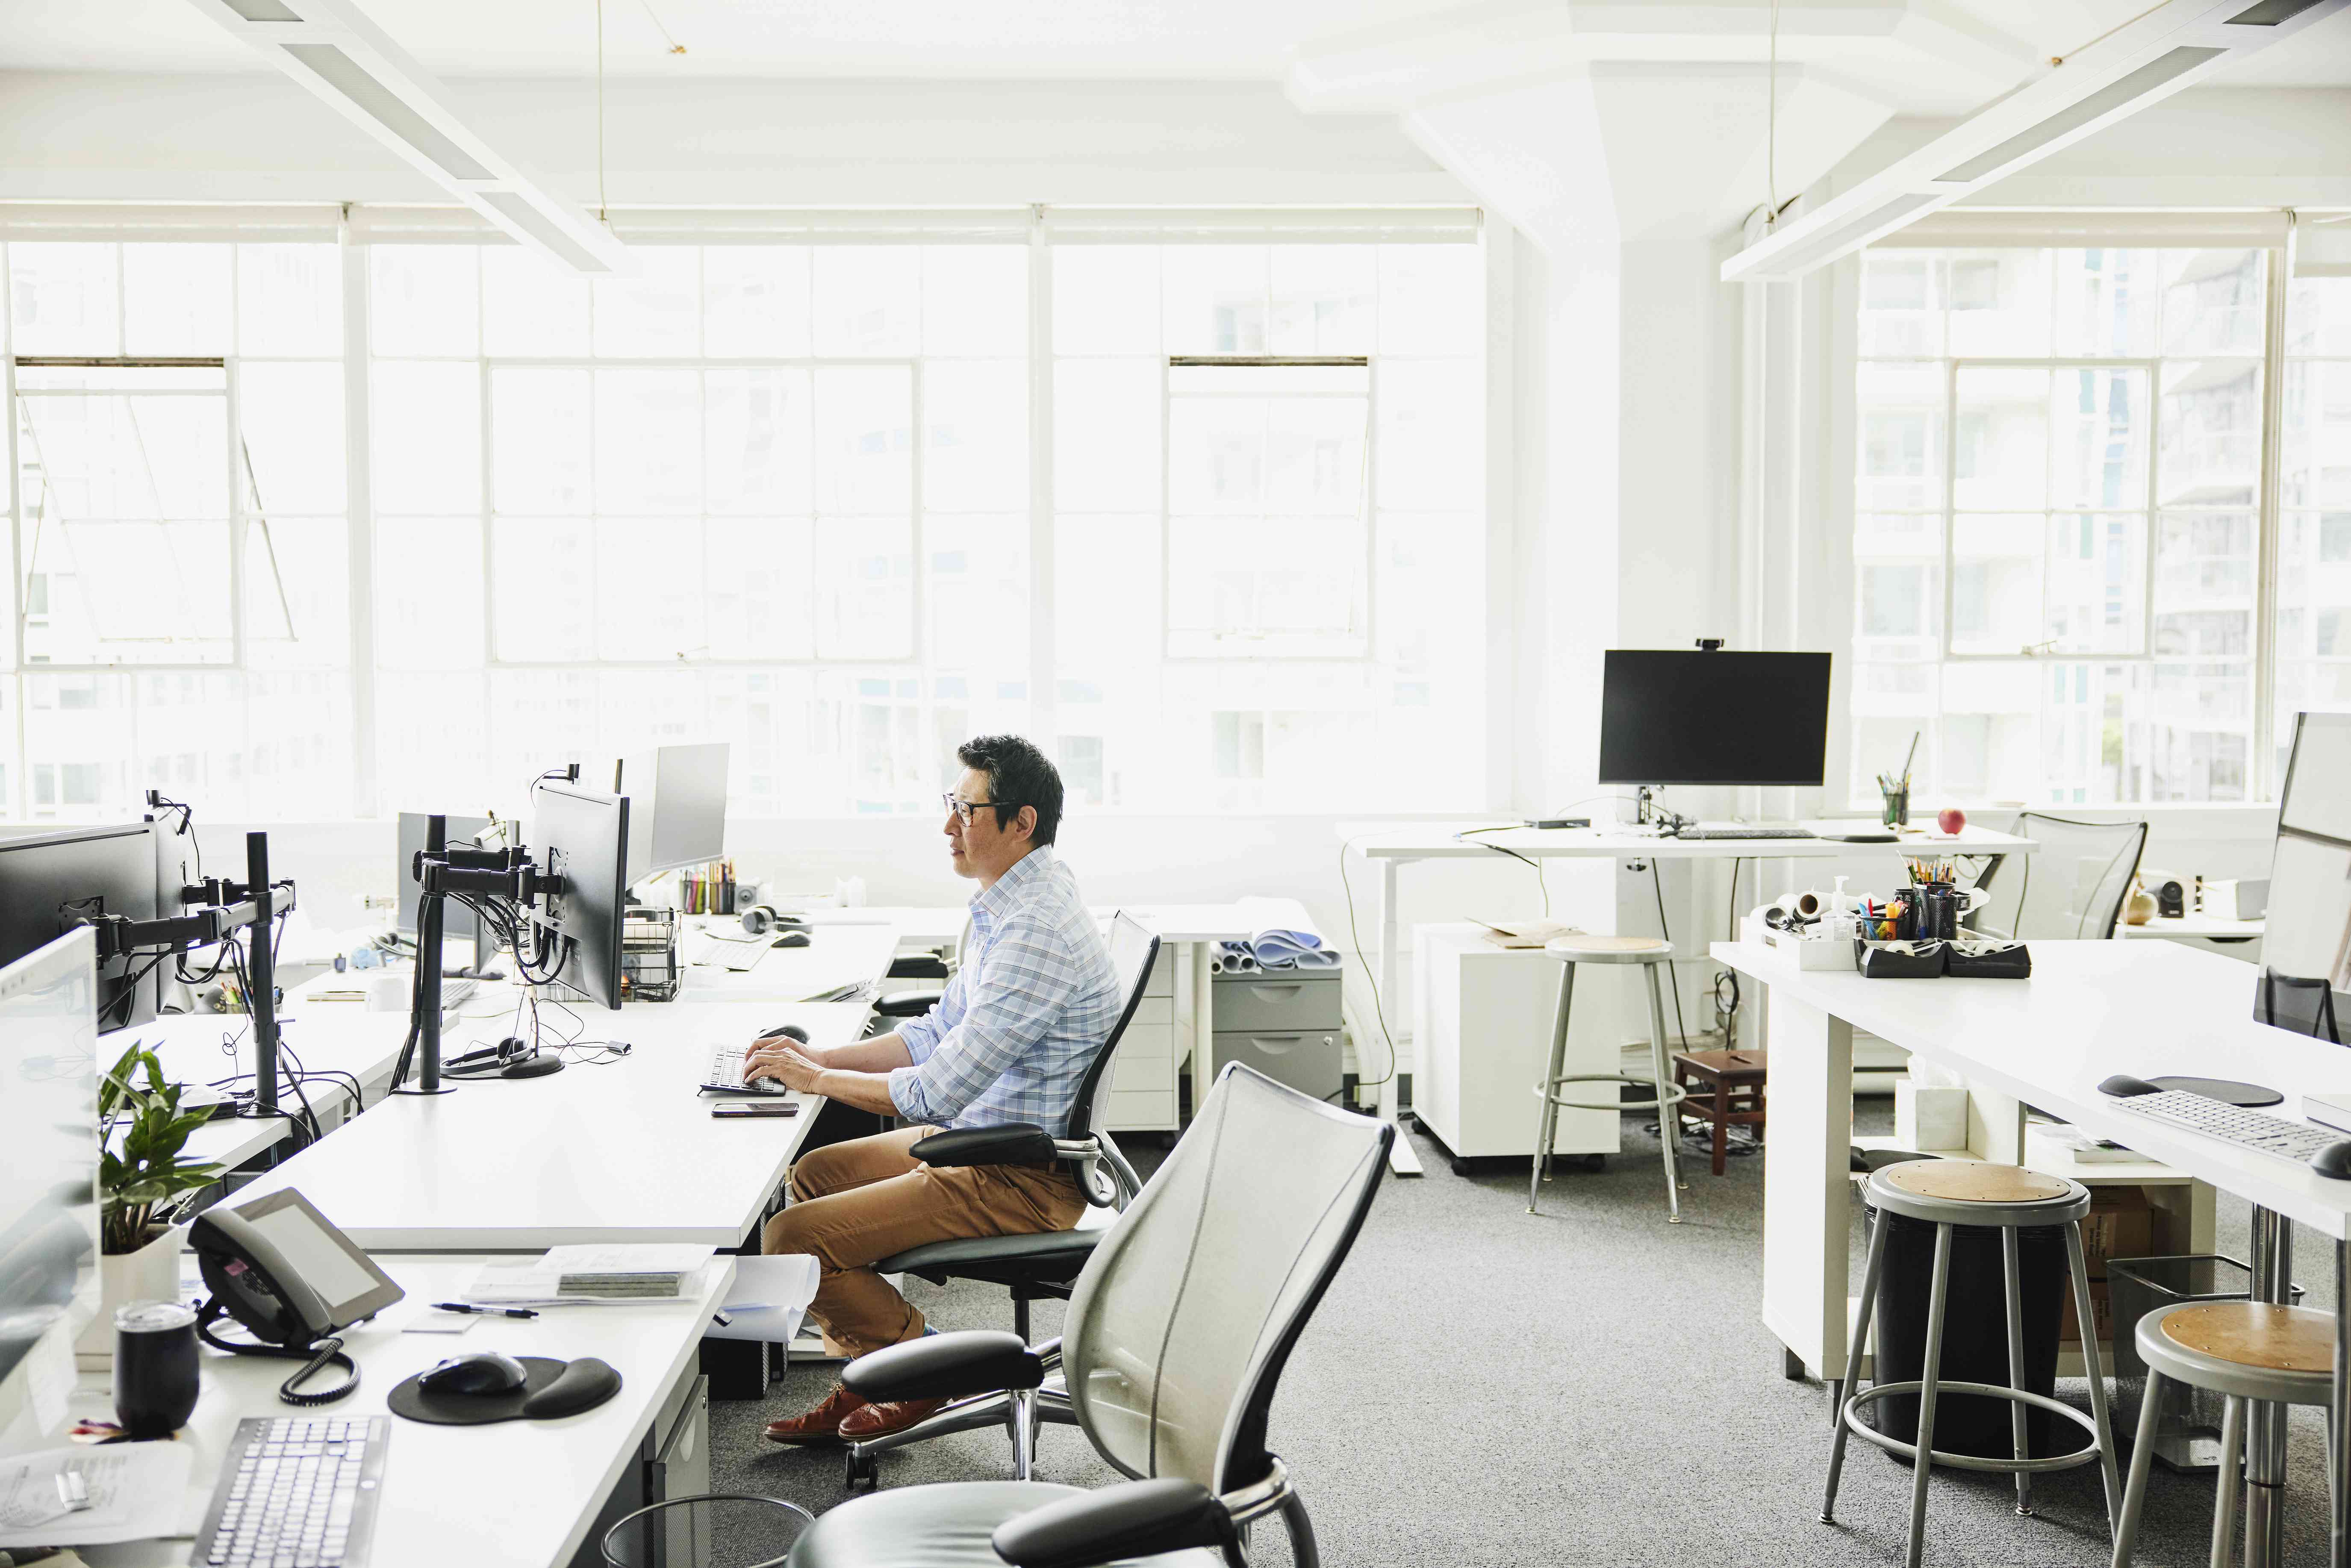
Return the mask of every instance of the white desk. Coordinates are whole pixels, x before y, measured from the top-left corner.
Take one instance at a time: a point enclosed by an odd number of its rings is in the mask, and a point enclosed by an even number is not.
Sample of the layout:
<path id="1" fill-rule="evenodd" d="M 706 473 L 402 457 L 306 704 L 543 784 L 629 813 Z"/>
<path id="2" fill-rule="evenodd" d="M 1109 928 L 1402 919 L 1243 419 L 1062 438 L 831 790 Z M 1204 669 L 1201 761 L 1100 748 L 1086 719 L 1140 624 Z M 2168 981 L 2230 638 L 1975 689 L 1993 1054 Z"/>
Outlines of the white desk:
<path id="1" fill-rule="evenodd" d="M 1771 1038 L 1766 1089 L 1772 1113 L 1764 1210 L 1764 1320 L 1785 1346 L 1826 1378 L 1844 1375 L 1847 1353 L 1851 1033 L 1860 1028 L 1962 1073 L 1971 1087 L 1971 1146 L 1989 1157 L 2022 1162 L 2024 1104 L 2036 1106 L 2252 1203 L 2255 1298 L 2281 1301 L 2292 1270 L 2292 1221 L 2333 1239 L 2339 1301 L 2351 1304 L 2351 1182 L 2329 1181 L 2302 1166 L 2131 1116 L 2096 1089 L 2108 1075 L 2201 1074 L 2249 1080 L 2285 1090 L 2289 1099 L 2275 1113 L 2294 1114 L 2301 1092 L 2351 1092 L 2351 1051 L 2253 1023 L 2253 974 L 2241 962 L 2170 942 L 2033 942 L 2031 980 L 1866 980 L 1852 970 L 1799 971 L 1771 949 L 1751 943 L 1715 944 L 1715 958 L 1766 987 Z M 2284 1474 L 2283 1416 L 2255 1422 L 2247 1476 L 2273 1482 Z M 2274 1485 L 2249 1485 L 2248 1539 L 2261 1545 L 2248 1562 L 2275 1563 Z M 2351 1313 L 2338 1313 L 2335 1396 L 2337 1430 L 2351 1429 Z M 2351 1500 L 2351 1471 L 2338 1471 L 2334 1490 L 2333 1563 L 2351 1563 L 2344 1506 Z M 2335 1465 L 2351 1464 L 2351 1443 L 2336 1445 Z"/>
<path id="2" fill-rule="evenodd" d="M 2258 941 L 2265 933 L 2265 921 L 2223 919 L 2197 913 L 2177 917 L 2156 916 L 2138 925 L 2125 922 L 2117 925 L 2117 935 L 2128 939 L 2160 939 L 2235 945 Z"/>
<path id="3" fill-rule="evenodd" d="M 618 1395 L 592 1411 L 559 1420 L 449 1427 L 392 1418 L 369 1560 L 383 1568 L 462 1559 L 471 1568 L 561 1568 L 577 1551 L 638 1449 L 665 1396 L 693 1364 L 711 1310 L 723 1297 L 735 1270 L 724 1258 L 696 1301 L 549 1312 L 534 1322 L 486 1318 L 462 1336 L 401 1334 L 396 1325 L 416 1303 L 456 1296 L 486 1260 L 388 1259 L 383 1266 L 409 1294 L 380 1322 L 344 1332 L 343 1342 L 361 1371 L 361 1385 L 350 1397 L 309 1414 L 345 1417 L 383 1415 L 391 1388 L 447 1355 L 486 1349 L 565 1359 L 595 1356 L 615 1367 L 623 1381 Z M 307 1414 L 279 1402 L 276 1393 L 293 1363 L 232 1356 L 201 1347 L 204 1391 L 183 1440 L 193 1452 L 183 1528 L 197 1529 L 239 1418 Z M 94 1568 L 153 1568 L 186 1562 L 193 1540 L 182 1537 L 80 1550 Z M 111 1398 L 104 1377 L 84 1377 L 72 1405 L 75 1415 L 111 1420 Z"/>
<path id="4" fill-rule="evenodd" d="M 1494 828 L 1507 820 L 1488 819 L 1474 821 L 1403 825 L 1343 821 L 1335 829 L 1346 850 L 1380 866 L 1381 879 L 1374 919 L 1378 930 L 1375 980 L 1380 995 L 1393 1004 L 1401 973 L 1398 883 L 1402 865 L 1420 861 L 1492 858 L 1504 850 L 1529 859 L 1823 859 L 1854 854 L 1938 855 L 2001 855 L 2030 852 L 2038 846 L 2028 839 L 1971 827 L 1956 835 L 1908 831 L 1896 841 L 1872 843 L 1818 838 L 1723 840 L 1673 839 L 1615 829 L 1546 830 L 1514 828 L 1462 838 L 1465 830 Z M 1391 1145 L 1391 1169 L 1398 1175 L 1421 1175 L 1419 1160 L 1407 1139 L 1397 1137 Z M 1397 1113 L 1396 1073 L 1391 1071 L 1379 1089 L 1378 1115 L 1392 1124 Z M 1852 830 L 1867 824 L 1822 823 L 1823 831 Z"/>
<path id="5" fill-rule="evenodd" d="M 791 1021 L 808 1029 L 811 1043 L 826 1048 L 856 1040 L 869 1009 L 862 1003 L 787 1005 L 764 1001 L 718 1004 L 682 1002 L 582 1012 L 590 1037 L 630 1041 L 632 1056 L 602 1066 L 573 1061 L 563 1072 L 538 1079 L 457 1081 L 446 1095 L 390 1097 L 351 1124 L 259 1177 L 241 1197 L 294 1186 L 361 1247 L 379 1251 L 535 1250 L 569 1242 L 676 1240 L 734 1247 L 757 1225 L 815 1116 L 815 1101 L 789 1119 L 714 1120 L 709 1098 L 696 1092 L 717 1045 L 743 1043 L 763 1028 Z"/>
<path id="6" fill-rule="evenodd" d="M 752 969 L 733 971 L 723 961 L 736 950 L 734 945 L 712 941 L 702 930 L 690 926 L 680 934 L 681 956 L 686 961 L 680 1002 L 798 1001 L 847 987 L 869 985 L 886 977 L 900 936 L 893 923 L 825 924 L 810 933 L 810 945 L 796 948 L 769 948 Z M 738 923 L 723 917 L 705 924 L 741 931 Z M 645 1003 L 635 1005 L 649 1008 L 676 1004 Z M 707 962 L 695 962 L 708 947 Z"/>

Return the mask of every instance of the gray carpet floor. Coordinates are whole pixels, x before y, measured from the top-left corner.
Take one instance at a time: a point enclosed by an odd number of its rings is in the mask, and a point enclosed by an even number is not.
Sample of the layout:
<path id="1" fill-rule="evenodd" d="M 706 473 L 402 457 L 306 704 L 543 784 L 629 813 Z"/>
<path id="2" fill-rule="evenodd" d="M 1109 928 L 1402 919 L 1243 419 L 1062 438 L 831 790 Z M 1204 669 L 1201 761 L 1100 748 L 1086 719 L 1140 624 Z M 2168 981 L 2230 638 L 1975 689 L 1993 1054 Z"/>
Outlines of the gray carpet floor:
<path id="1" fill-rule="evenodd" d="M 1656 1140 L 1627 1117 L 1625 1151 L 1603 1173 L 1561 1172 L 1548 1188 L 1541 1217 L 1525 1214 L 1525 1175 L 1455 1177 L 1426 1137 L 1417 1141 L 1428 1176 L 1384 1183 L 1360 1241 L 1298 1348 L 1273 1406 L 1272 1441 L 1309 1504 L 1328 1564 L 1881 1565 L 1903 1561 L 1912 1470 L 1866 1445 L 1852 1443 L 1834 1528 L 1816 1522 L 1830 1437 L 1824 1387 L 1782 1378 L 1779 1348 L 1759 1321 L 1762 1159 L 1735 1159 L 1721 1179 L 1697 1164 L 1679 1227 L 1665 1225 Z M 2109 1549 L 2095 1467 L 2038 1479 L 2036 1518 L 2015 1517 L 2008 1478 L 1937 1470 L 1930 1493 L 1928 1563 L 2013 1568 L 2106 1563 Z M 760 1439 L 762 1422 L 810 1406 L 831 1385 L 831 1367 L 795 1366 L 764 1402 L 713 1405 L 713 1457 L 717 1489 L 787 1498 L 818 1513 L 845 1500 L 839 1453 L 781 1449 Z M 2210 1476 L 2179 1476 L 2156 1467 L 2137 1562 L 2165 1567 L 2205 1563 L 2214 1490 Z M 2317 1412 L 2294 1412 L 2285 1562 L 2314 1565 L 2325 1560 L 2325 1495 Z M 883 1458 L 883 1488 L 1004 1477 L 1009 1453 L 1002 1434 L 977 1431 Z M 1009 1326 L 1001 1291 L 909 1282 L 916 1302 L 940 1329 Z M 1118 1480 L 1073 1427 L 1047 1427 L 1040 1443 L 1039 1479 L 1084 1487 Z M 2306 1239 L 2297 1271 L 2313 1306 L 2332 1309 L 2325 1257 Z M 716 1562 L 729 1566 L 759 1561 L 774 1544 L 728 1538 L 722 1525 Z M 2221 1197 L 2221 1250 L 2243 1257 L 2247 1212 Z M 1259 1531 L 1253 1562 L 1291 1562 L 1279 1527 Z M 1862 1130 L 1890 1130 L 1889 1101 L 1862 1102 Z M 1058 1303 L 1040 1310 L 1038 1333 L 1059 1333 Z M 2086 1383 L 2066 1381 L 2058 1393 L 2086 1410 Z"/>

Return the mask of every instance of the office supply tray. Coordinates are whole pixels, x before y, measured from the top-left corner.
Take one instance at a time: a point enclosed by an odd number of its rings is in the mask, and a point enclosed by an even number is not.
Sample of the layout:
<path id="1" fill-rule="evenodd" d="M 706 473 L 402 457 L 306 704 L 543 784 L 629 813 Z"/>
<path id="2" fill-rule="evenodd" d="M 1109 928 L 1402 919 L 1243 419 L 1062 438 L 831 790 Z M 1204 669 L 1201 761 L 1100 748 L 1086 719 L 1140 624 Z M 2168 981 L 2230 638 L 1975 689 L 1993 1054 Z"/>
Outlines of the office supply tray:
<path id="1" fill-rule="evenodd" d="M 1888 943 L 1858 939 L 1855 940 L 1854 965 L 1865 978 L 1915 978 L 1939 977 L 1945 971 L 1949 944 L 1941 941 Z"/>

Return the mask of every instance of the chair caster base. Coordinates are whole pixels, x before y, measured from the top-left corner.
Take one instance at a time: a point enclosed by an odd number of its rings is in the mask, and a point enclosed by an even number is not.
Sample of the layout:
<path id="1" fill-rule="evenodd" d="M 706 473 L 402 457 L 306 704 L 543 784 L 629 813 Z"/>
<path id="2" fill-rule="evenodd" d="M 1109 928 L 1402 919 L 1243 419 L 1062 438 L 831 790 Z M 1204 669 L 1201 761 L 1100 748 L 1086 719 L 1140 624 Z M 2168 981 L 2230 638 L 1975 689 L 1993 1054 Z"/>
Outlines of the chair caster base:
<path id="1" fill-rule="evenodd" d="M 845 1458 L 844 1489 L 851 1492 L 878 1490 L 878 1458 L 872 1457 L 861 1458 L 852 1449 Z"/>

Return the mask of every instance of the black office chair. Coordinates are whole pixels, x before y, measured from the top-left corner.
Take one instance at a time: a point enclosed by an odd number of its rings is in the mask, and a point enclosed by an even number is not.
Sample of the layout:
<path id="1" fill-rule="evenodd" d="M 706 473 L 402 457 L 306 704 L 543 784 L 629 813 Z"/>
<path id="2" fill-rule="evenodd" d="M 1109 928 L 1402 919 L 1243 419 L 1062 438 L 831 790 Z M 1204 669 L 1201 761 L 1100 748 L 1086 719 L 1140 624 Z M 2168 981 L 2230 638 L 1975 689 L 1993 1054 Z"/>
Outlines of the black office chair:
<path id="1" fill-rule="evenodd" d="M 1123 1211 L 1143 1184 L 1107 1131 L 1099 1126 L 1101 1106 L 1118 1044 L 1137 1010 L 1160 946 L 1160 938 L 1134 917 L 1122 911 L 1112 917 L 1110 938 L 1112 962 L 1123 1003 L 1120 1015 L 1079 1085 L 1065 1137 L 1056 1139 L 1038 1125 L 1022 1124 L 943 1132 L 916 1143 L 910 1152 L 919 1161 L 935 1166 L 1065 1162 L 1072 1166 L 1092 1210 L 1069 1230 L 947 1240 L 926 1244 L 879 1260 L 872 1267 L 883 1274 L 910 1273 L 938 1285 L 956 1277 L 1004 1285 L 1012 1296 L 1014 1331 L 1025 1344 L 1031 1336 L 1030 1302 L 1042 1299 L 1066 1299 L 1108 1227 L 1096 1218 Z M 951 1433 L 1002 1424 L 1010 1431 L 1016 1479 L 1030 1478 L 1039 1422 L 1074 1423 L 1066 1392 L 1057 1386 L 1013 1391 L 990 1390 L 949 1405 L 926 1420 L 898 1433 L 850 1446 L 846 1459 L 846 1484 L 878 1484 L 877 1457 L 886 1451 Z"/>
<path id="2" fill-rule="evenodd" d="M 827 1512 L 794 1542 L 787 1568 L 1082 1568 L 1149 1557 L 1155 1568 L 1246 1567 L 1250 1521 L 1279 1511 L 1299 1568 L 1320 1568 L 1311 1521 L 1283 1464 L 1265 1448 L 1270 1407 L 1287 1358 L 1357 1237 L 1385 1168 L 1393 1126 L 1324 1103 L 1235 1063 L 1224 1071 L 1185 1137 L 1095 1249 L 1073 1291 L 1063 1337 L 1036 1347 L 998 1330 L 921 1338 L 858 1358 L 844 1374 L 850 1388 L 870 1399 L 889 1400 L 1039 1389 L 1059 1353 L 1076 1422 L 1102 1458 L 1133 1480 L 1097 1490 L 1028 1481 L 949 1483 L 906 1488 L 853 1500 Z"/>
<path id="3" fill-rule="evenodd" d="M 2108 939 L 2114 936 L 2130 888 L 2137 876 L 2148 831 L 2147 821 L 2093 822 L 2035 812 L 2022 812 L 2011 831 L 2039 843 L 2034 853 L 2006 855 L 1977 883 L 1988 896 L 1971 922 L 1979 930 L 2016 939 Z"/>
<path id="4" fill-rule="evenodd" d="M 881 994 L 872 1005 L 878 1019 L 899 1019 L 922 1017 L 943 999 L 946 982 L 951 979 L 971 942 L 972 927 L 968 917 L 952 950 L 944 948 L 893 958 L 887 978 L 935 981 L 939 983 Z"/>
<path id="5" fill-rule="evenodd" d="M 2327 978 L 2288 976 L 2264 966 L 2262 970 L 2261 1022 L 2327 1040 L 2339 1046 L 2343 1043 L 2333 1004 L 2333 987 Z M 2279 989 L 2286 990 L 2288 1006 L 2281 1010 Z M 2302 1005 L 2301 998 L 2312 998 L 2307 1009 Z"/>

